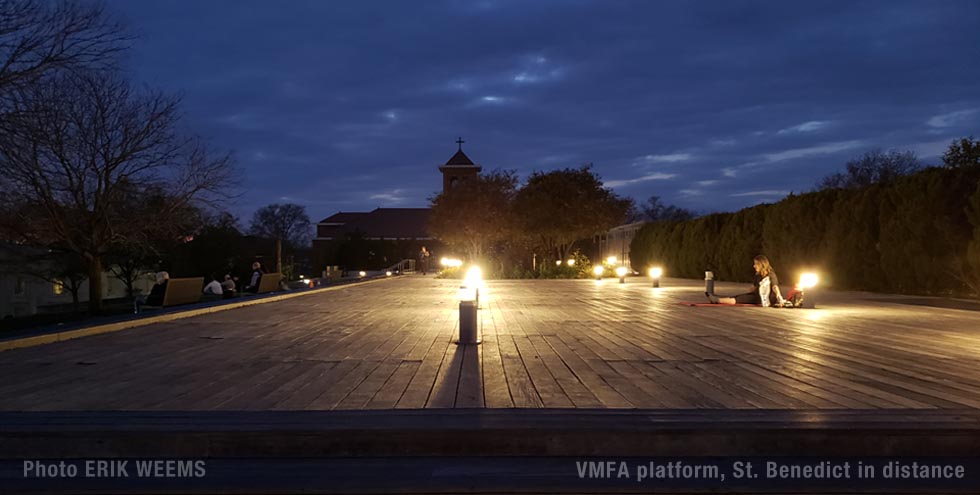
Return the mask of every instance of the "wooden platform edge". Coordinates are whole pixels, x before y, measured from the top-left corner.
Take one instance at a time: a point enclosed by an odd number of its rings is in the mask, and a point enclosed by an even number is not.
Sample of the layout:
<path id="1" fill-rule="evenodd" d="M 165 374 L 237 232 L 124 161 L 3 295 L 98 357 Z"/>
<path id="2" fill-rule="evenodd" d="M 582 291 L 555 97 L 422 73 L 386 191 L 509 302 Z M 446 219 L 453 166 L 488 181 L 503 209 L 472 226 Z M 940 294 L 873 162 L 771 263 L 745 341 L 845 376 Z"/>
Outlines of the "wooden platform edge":
<path id="1" fill-rule="evenodd" d="M 21 348 L 41 345 L 70 340 L 88 336 L 115 332 L 160 323 L 166 322 L 255 305 L 280 301 L 288 299 L 343 289 L 357 285 L 362 285 L 395 278 L 393 277 L 382 277 L 368 280 L 354 282 L 341 285 L 264 297 L 232 303 L 174 312 L 150 317 L 103 324 L 34 336 L 30 336 L 0 341 L 0 352 Z"/>
<path id="2" fill-rule="evenodd" d="M 570 411 L 514 410 L 474 410 L 385 412 L 351 411 L 338 414 L 330 412 L 207 412 L 143 413 L 128 412 L 0 413 L 0 459 L 96 457 L 322 458 L 345 457 L 518 456 L 737 456 L 770 455 L 797 456 L 975 456 L 980 450 L 980 424 L 977 411 L 932 411 L 923 413 L 908 410 L 860 411 L 717 411 L 695 410 Z"/>

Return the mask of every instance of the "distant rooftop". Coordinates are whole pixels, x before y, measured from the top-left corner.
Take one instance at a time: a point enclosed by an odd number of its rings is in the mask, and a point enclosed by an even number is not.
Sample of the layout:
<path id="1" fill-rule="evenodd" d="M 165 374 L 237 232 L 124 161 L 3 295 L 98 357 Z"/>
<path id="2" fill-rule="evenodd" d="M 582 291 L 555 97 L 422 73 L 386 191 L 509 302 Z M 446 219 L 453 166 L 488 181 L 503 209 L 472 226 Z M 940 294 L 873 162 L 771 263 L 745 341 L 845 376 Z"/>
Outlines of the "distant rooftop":
<path id="1" fill-rule="evenodd" d="M 430 214 L 430 208 L 378 208 L 370 212 L 339 212 L 322 220 L 319 224 L 322 228 L 317 237 L 341 238 L 348 234 L 359 233 L 365 238 L 374 239 L 424 239 L 430 237 L 427 226 Z"/>

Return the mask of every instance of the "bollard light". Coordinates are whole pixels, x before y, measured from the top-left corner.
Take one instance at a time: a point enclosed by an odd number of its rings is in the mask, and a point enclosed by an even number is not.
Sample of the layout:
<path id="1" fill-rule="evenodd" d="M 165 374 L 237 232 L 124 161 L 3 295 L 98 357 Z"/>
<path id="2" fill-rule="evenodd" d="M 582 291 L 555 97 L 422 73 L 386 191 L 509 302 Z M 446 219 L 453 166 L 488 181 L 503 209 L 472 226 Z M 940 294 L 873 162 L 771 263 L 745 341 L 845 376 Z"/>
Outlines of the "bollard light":
<path id="1" fill-rule="evenodd" d="M 360 277 L 365 277 L 367 275 L 365 271 L 360 271 L 359 274 Z"/>
<path id="2" fill-rule="evenodd" d="M 482 283 L 482 270 L 477 266 L 472 266 L 467 272 L 464 278 L 459 294 L 459 337 L 457 341 L 457 345 L 480 344 L 478 337 L 478 322 L 477 313 L 479 306 L 479 288 Z"/>
<path id="3" fill-rule="evenodd" d="M 799 284 L 798 284 L 800 288 L 811 288 L 816 286 L 818 282 L 818 275 L 814 273 L 808 272 L 802 274 L 800 278 Z"/>
<path id="4" fill-rule="evenodd" d="M 561 260 L 557 260 L 555 261 L 556 265 L 556 266 L 560 266 L 561 264 Z"/>
<path id="5" fill-rule="evenodd" d="M 615 256 L 610 256 L 606 258 L 606 263 L 610 265 L 615 265 L 617 262 L 617 257 Z"/>
<path id="6" fill-rule="evenodd" d="M 449 259 L 445 257 L 442 257 L 440 261 L 440 265 L 444 267 L 450 266 L 449 265 Z"/>
<path id="7" fill-rule="evenodd" d="M 600 265 L 596 265 L 593 269 L 593 272 L 597 280 L 601 280 L 604 271 L 604 267 Z"/>
<path id="8" fill-rule="evenodd" d="M 625 277 L 628 273 L 628 269 L 624 266 L 621 266 L 616 269 L 616 273 L 620 280 L 620 283 L 625 283 Z"/>
<path id="9" fill-rule="evenodd" d="M 663 274 L 663 269 L 659 267 L 653 267 L 649 269 L 649 275 L 652 280 L 652 287 L 657 289 L 660 285 L 660 280 Z"/>
<path id="10" fill-rule="evenodd" d="M 391 277 L 393 275 L 392 271 L 386 271 L 386 275 L 387 277 Z"/>
<path id="11" fill-rule="evenodd" d="M 477 304 L 479 304 L 480 293 L 480 289 L 483 288 L 483 278 L 482 269 L 478 266 L 475 265 L 470 267 L 465 275 L 463 285 L 473 290 L 475 295 L 474 299 Z"/>
<path id="12" fill-rule="evenodd" d="M 567 262 L 567 266 L 572 267 L 575 265 L 575 260 L 573 259 L 568 259 Z"/>

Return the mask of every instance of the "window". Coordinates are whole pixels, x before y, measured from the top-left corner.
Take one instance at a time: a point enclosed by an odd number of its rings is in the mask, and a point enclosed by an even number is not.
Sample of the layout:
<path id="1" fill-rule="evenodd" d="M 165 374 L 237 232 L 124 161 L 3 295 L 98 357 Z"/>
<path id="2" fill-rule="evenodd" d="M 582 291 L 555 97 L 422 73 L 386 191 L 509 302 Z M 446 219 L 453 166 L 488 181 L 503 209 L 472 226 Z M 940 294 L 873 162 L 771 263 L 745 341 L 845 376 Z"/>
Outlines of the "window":
<path id="1" fill-rule="evenodd" d="M 63 294 L 64 290 L 64 282 L 61 280 L 57 280 L 57 279 L 53 281 L 53 294 L 55 295 L 59 295 Z"/>

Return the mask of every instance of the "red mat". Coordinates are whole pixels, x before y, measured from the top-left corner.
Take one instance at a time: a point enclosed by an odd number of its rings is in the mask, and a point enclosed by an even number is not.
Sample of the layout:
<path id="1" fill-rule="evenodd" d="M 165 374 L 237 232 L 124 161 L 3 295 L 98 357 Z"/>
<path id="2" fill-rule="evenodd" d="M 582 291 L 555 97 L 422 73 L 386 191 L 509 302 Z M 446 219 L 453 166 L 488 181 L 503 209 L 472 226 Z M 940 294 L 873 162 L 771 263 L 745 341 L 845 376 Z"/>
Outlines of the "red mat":
<path id="1" fill-rule="evenodd" d="M 687 306 L 700 307 L 761 307 L 761 305 L 751 304 L 718 304 L 706 302 L 679 302 L 679 304 Z"/>

